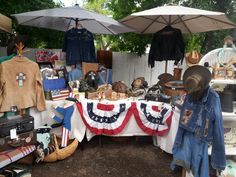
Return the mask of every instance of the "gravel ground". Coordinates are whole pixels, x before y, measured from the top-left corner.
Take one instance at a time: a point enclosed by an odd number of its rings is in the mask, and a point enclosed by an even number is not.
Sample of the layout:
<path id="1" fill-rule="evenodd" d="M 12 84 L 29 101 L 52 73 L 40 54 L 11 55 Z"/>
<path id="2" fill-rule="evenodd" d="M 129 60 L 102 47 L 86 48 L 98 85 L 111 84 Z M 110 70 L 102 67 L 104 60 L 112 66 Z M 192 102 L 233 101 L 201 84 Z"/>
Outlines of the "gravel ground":
<path id="1" fill-rule="evenodd" d="M 102 144 L 99 144 L 99 138 L 98 136 L 87 142 L 82 142 L 82 144 L 79 144 L 78 148 L 72 156 L 64 160 L 53 163 L 46 163 L 36 164 L 31 166 L 27 166 L 31 172 L 33 177 L 179 177 L 181 176 L 180 172 L 172 172 L 169 167 L 173 156 L 162 151 L 157 147 L 153 146 L 151 139 L 151 137 L 131 137 L 124 139 L 124 138 L 119 141 L 117 141 L 121 139 L 106 137 L 102 136 L 101 140 Z"/>

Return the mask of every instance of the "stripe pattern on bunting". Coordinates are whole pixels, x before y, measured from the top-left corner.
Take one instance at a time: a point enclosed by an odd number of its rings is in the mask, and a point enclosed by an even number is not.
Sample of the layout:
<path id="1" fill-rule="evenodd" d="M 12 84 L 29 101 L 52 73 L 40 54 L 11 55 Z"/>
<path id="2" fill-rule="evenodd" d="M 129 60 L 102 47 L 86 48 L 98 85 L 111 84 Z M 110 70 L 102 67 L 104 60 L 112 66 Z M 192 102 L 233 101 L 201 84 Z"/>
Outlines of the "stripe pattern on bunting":
<path id="1" fill-rule="evenodd" d="M 168 104 L 163 103 L 159 102 L 146 102 L 138 101 L 134 103 L 135 105 L 133 109 L 133 112 L 137 123 L 140 128 L 146 133 L 152 135 L 157 135 L 162 136 L 164 135 L 169 131 L 173 114 L 172 107 Z"/>
<path id="2" fill-rule="evenodd" d="M 100 134 L 115 135 L 121 132 L 126 125 L 132 115 L 131 102 L 125 101 L 127 102 L 121 102 L 117 101 L 113 102 L 112 101 L 100 102 L 97 100 L 84 100 L 81 102 L 77 103 L 77 106 L 83 120 L 88 129 L 92 132 L 98 135 Z"/>

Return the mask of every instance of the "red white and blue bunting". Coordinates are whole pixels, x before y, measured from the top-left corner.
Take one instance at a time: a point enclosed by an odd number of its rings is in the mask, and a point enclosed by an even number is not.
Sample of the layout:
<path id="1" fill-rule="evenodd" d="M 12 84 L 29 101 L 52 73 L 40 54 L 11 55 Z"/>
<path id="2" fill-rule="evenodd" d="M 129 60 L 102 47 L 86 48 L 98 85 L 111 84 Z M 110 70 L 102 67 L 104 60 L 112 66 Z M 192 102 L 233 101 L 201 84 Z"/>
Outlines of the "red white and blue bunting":
<path id="1" fill-rule="evenodd" d="M 121 102 L 117 101 L 113 102 L 100 102 L 96 100 L 84 100 L 81 102 L 77 103 L 77 106 L 83 120 L 87 128 L 92 132 L 98 135 L 103 134 L 111 135 L 115 135 L 121 132 L 126 125 L 132 115 L 131 102 Z"/>
<path id="2" fill-rule="evenodd" d="M 137 123 L 142 130 L 146 133 L 152 135 L 157 135 L 162 136 L 166 134 L 169 130 L 170 127 L 173 114 L 172 107 L 168 104 L 163 103 L 159 102 L 143 102 L 139 101 L 134 103 L 137 105 L 133 108 L 133 112 Z"/>
<path id="3" fill-rule="evenodd" d="M 134 115 L 136 121 L 139 127 L 146 133 L 150 135 L 154 135 L 163 136 L 169 131 L 173 114 L 171 105 L 165 103 L 159 102 L 154 102 L 148 101 L 150 102 L 142 101 L 133 102 L 127 101 L 113 101 L 115 102 L 107 101 L 100 102 L 97 100 L 85 100 L 77 103 L 77 107 L 84 122 L 87 128 L 93 133 L 100 135 L 100 134 L 113 135 L 119 134 L 127 124 L 131 116 Z"/>

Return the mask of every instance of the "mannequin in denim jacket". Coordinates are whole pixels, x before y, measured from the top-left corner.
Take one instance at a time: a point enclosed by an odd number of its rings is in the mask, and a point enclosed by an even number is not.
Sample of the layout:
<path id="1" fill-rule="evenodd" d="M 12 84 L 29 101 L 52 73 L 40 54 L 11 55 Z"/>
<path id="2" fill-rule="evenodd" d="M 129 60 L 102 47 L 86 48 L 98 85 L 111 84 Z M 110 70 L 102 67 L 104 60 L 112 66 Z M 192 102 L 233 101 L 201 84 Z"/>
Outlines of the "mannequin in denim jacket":
<path id="1" fill-rule="evenodd" d="M 170 168 L 175 169 L 176 166 L 182 166 L 185 170 L 189 171 L 191 170 L 195 177 L 209 177 L 208 150 L 208 143 L 212 144 L 211 160 L 211 164 L 214 169 L 219 170 L 223 170 L 225 167 L 225 157 L 224 136 L 221 107 L 220 100 L 218 95 L 209 85 L 211 78 L 211 74 L 207 68 L 197 65 L 199 66 L 193 66 L 186 70 L 183 77 L 185 89 L 187 90 L 188 94 L 186 97 L 181 110 L 179 126 L 174 145 L 173 150 L 173 161 Z"/>

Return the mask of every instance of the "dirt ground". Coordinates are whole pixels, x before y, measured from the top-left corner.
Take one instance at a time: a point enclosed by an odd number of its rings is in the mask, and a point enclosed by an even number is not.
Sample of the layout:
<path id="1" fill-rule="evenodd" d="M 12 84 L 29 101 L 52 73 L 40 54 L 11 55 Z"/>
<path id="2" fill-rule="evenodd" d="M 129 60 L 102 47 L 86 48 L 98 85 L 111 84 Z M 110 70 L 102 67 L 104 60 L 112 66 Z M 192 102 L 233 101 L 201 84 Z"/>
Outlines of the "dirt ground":
<path id="1" fill-rule="evenodd" d="M 98 136 L 87 142 L 82 142 L 82 144 L 79 144 L 78 148 L 72 156 L 67 159 L 53 163 L 48 163 L 36 164 L 28 167 L 32 174 L 32 177 L 181 177 L 180 172 L 172 172 L 169 167 L 172 159 L 172 155 L 166 153 L 161 151 L 158 147 L 153 146 L 152 142 L 151 137 L 130 137 L 122 141 L 118 141 L 111 138 L 102 136 L 101 139 L 101 144 L 99 144 L 99 138 Z"/>

